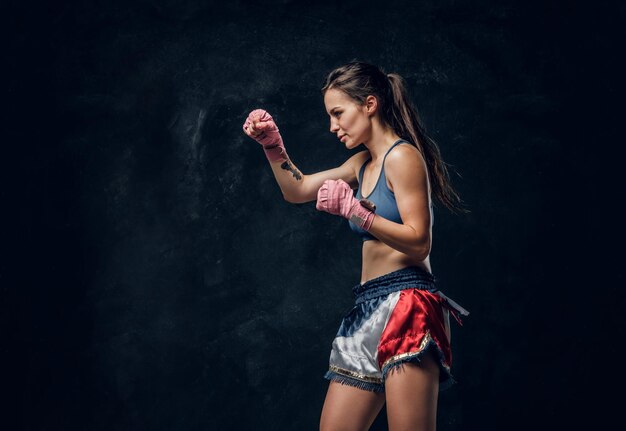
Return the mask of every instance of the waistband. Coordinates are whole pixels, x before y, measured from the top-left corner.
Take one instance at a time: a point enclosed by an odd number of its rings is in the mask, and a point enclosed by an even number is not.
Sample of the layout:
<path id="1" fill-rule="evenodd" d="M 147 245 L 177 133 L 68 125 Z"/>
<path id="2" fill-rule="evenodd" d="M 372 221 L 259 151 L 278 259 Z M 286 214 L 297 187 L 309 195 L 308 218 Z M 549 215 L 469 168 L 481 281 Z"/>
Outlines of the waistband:
<path id="1" fill-rule="evenodd" d="M 370 280 L 362 284 L 358 284 L 353 287 L 352 291 L 356 298 L 357 305 L 365 301 L 391 293 L 406 289 L 414 289 L 427 290 L 428 292 L 438 294 L 442 299 L 442 304 L 449 309 L 451 313 L 457 322 L 462 326 L 462 322 L 459 315 L 468 316 L 469 312 L 450 298 L 443 294 L 435 285 L 436 277 L 422 268 L 414 266 L 409 266 L 383 275 Z"/>
<path id="2" fill-rule="evenodd" d="M 363 284 L 358 284 L 353 287 L 352 291 L 356 298 L 356 304 L 360 304 L 364 301 L 404 289 L 413 288 L 434 292 L 438 291 L 435 285 L 436 277 L 420 267 L 410 266 L 383 275 L 369 280 Z"/>

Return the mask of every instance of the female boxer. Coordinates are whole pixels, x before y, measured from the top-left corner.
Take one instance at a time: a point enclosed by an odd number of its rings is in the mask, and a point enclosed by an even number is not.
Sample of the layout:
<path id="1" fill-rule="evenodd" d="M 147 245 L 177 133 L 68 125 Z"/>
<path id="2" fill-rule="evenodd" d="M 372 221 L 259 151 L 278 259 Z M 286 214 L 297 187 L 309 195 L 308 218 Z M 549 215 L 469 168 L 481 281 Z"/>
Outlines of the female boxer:
<path id="1" fill-rule="evenodd" d="M 450 184 L 446 166 L 434 141 L 427 136 L 407 93 L 403 79 L 398 74 L 386 74 L 375 66 L 361 62 L 353 62 L 331 71 L 321 91 L 332 131 L 348 150 L 364 145 L 366 150 L 356 153 L 339 167 L 312 174 L 302 174 L 289 158 L 279 131 L 270 114 L 260 108 L 251 112 L 243 125 L 244 132 L 261 144 L 285 199 L 293 204 L 317 200 L 316 209 L 346 218 L 351 229 L 363 239 L 361 282 L 352 288 L 356 299 L 354 308 L 344 317 L 332 346 L 326 378 L 330 381 L 320 420 L 320 430 L 368 430 L 385 402 L 390 430 L 435 430 L 438 392 L 452 384 L 449 316 L 451 312 L 460 324 L 459 314 L 470 314 L 436 288 L 429 258 L 432 241 L 433 216 L 431 194 L 452 211 L 461 210 L 461 200 Z"/>

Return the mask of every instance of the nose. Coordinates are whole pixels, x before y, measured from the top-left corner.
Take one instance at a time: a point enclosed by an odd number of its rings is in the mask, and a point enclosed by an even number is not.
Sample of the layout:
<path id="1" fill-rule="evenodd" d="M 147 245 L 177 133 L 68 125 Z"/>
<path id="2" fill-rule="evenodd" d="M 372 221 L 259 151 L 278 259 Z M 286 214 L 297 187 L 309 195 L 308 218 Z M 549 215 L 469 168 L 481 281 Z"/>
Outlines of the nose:
<path id="1" fill-rule="evenodd" d="M 331 118 L 330 125 L 330 132 L 335 133 L 339 130 L 339 127 L 335 120 Z"/>

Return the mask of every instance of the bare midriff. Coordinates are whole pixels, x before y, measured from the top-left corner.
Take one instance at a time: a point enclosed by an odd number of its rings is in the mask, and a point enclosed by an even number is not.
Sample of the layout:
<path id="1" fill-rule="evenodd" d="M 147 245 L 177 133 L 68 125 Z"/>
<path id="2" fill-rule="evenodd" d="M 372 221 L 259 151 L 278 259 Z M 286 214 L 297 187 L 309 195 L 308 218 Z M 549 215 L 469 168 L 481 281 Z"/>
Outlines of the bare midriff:
<path id="1" fill-rule="evenodd" d="M 406 254 L 398 251 L 378 240 L 369 240 L 363 242 L 362 251 L 362 264 L 361 285 L 369 280 L 400 269 L 410 266 L 415 266 L 420 267 L 430 273 L 432 273 L 431 269 L 429 256 L 423 261 L 413 259 Z"/>

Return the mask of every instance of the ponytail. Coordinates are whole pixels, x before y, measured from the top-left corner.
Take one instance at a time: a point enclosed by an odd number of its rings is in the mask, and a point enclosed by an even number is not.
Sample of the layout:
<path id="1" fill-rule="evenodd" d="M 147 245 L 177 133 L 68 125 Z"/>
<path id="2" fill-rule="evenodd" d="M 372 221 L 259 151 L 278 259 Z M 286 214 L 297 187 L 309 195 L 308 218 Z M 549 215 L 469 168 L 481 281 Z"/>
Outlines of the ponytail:
<path id="1" fill-rule="evenodd" d="M 442 204 L 452 211 L 467 213 L 469 210 L 462 208 L 462 201 L 451 185 L 449 174 L 447 168 L 448 164 L 444 162 L 437 144 L 426 132 L 418 113 L 407 93 L 404 79 L 398 74 L 391 73 L 387 75 L 390 83 L 393 102 L 390 107 L 387 117 L 393 130 L 402 138 L 414 143 L 424 158 L 428 169 L 429 179 L 433 189 L 432 191 Z"/>
<path id="2" fill-rule="evenodd" d="M 471 212 L 462 207 L 462 201 L 451 184 L 446 163 L 443 160 L 436 142 L 428 136 L 406 90 L 406 86 L 403 79 L 400 75 L 392 73 L 386 75 L 382 70 L 375 66 L 364 62 L 353 61 L 330 72 L 322 89 L 322 94 L 333 87 L 340 90 L 356 101 L 359 105 L 363 105 L 368 95 L 373 95 L 377 97 L 379 104 L 379 118 L 383 124 L 392 128 L 397 135 L 413 144 L 423 156 L 427 166 L 429 181 L 432 186 L 432 192 L 441 203 L 453 212 Z"/>

